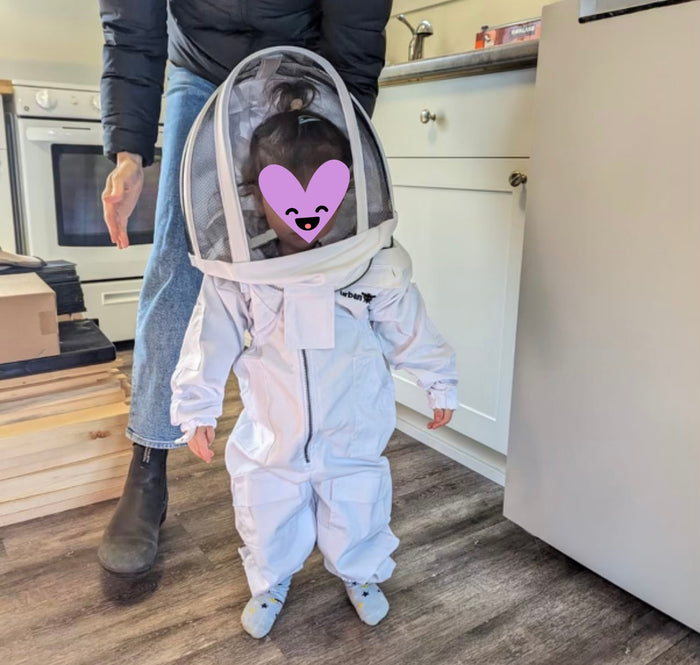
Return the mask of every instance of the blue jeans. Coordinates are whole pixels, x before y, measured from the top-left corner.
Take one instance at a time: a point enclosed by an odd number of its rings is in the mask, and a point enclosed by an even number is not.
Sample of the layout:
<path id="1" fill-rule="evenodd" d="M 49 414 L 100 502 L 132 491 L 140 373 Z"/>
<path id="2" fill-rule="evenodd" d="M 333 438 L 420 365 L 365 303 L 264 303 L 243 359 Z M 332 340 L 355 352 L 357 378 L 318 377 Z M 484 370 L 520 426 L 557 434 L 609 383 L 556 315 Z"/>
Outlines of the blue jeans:
<path id="1" fill-rule="evenodd" d="M 184 221 L 181 209 L 179 179 L 181 158 L 188 133 L 195 119 L 216 86 L 184 69 L 169 64 L 167 101 L 159 187 L 155 217 L 154 245 L 146 268 L 138 309 L 133 363 L 131 407 L 127 435 L 132 441 L 153 448 L 173 448 L 185 445 L 175 441 L 182 436 L 180 430 L 170 424 L 171 376 L 177 363 L 183 338 L 200 289 L 202 277 L 200 272 L 191 266 L 188 256 Z"/>

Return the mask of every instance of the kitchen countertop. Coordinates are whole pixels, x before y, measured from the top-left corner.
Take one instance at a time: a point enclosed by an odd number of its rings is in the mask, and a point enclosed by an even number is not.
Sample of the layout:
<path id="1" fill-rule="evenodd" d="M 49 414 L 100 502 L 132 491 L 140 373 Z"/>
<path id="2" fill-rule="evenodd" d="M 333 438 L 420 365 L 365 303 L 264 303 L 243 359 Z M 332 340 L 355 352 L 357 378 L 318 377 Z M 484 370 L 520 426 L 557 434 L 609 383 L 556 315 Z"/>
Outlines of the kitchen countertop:
<path id="1" fill-rule="evenodd" d="M 418 81 L 479 75 L 509 70 L 536 67 L 539 40 L 531 40 L 432 58 L 424 59 L 386 66 L 379 77 L 379 86 L 386 86 Z"/>
<path id="2" fill-rule="evenodd" d="M 379 86 L 385 86 L 417 81 L 478 75 L 502 71 L 536 67 L 539 40 L 530 40 L 432 58 L 424 59 L 386 66 L 379 77 Z M 0 80 L 0 95 L 13 93 L 13 87 L 10 80 Z"/>

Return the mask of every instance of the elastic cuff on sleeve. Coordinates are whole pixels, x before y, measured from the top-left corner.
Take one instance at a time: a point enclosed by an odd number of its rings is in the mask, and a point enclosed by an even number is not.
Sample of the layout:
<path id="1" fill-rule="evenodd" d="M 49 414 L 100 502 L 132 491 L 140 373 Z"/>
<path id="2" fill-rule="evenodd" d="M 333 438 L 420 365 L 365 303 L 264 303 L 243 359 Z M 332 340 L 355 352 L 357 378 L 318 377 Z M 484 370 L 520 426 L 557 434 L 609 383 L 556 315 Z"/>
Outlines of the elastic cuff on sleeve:
<path id="1" fill-rule="evenodd" d="M 428 401 L 431 409 L 445 409 L 456 410 L 458 407 L 458 399 L 456 387 L 447 386 L 445 387 L 433 387 L 428 392 Z"/>
<path id="2" fill-rule="evenodd" d="M 194 435 L 197 427 L 203 427 L 210 426 L 216 428 L 217 423 L 217 419 L 213 417 L 203 417 L 190 420 L 180 425 L 183 436 L 177 439 L 177 443 L 186 443 L 190 441 Z"/>

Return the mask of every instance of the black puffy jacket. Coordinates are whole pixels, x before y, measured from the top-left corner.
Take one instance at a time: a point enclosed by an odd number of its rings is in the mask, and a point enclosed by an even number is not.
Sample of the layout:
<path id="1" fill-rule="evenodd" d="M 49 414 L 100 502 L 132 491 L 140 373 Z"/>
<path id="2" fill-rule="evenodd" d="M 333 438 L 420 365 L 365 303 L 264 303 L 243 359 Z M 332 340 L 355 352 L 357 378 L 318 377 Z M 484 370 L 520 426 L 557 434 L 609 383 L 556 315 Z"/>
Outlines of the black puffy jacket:
<path id="1" fill-rule="evenodd" d="M 377 79 L 384 64 L 385 48 L 384 30 L 391 10 L 391 0 L 99 0 L 105 42 L 101 94 L 105 154 L 114 161 L 117 151 L 127 151 L 142 155 L 145 166 L 153 162 L 166 59 L 218 85 L 243 58 L 260 49 L 271 46 L 288 45 L 304 47 L 319 53 L 331 62 L 345 82 L 348 88 L 370 115 L 373 110 L 377 92 Z"/>

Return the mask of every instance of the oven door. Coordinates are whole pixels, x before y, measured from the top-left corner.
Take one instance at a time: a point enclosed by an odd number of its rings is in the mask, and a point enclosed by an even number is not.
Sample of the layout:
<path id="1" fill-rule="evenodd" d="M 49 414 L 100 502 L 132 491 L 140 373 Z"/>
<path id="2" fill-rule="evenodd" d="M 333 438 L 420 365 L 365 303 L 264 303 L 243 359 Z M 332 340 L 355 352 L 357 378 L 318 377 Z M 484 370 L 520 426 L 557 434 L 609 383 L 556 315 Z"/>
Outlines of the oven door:
<path id="1" fill-rule="evenodd" d="M 130 248 L 121 251 L 111 244 L 102 213 L 101 196 L 106 177 L 114 165 L 102 154 L 102 127 L 96 122 L 49 120 L 17 118 L 17 140 L 22 208 L 22 252 L 46 259 L 62 259 L 75 262 L 82 282 L 142 277 L 152 244 L 154 218 L 160 168 L 158 149 L 156 164 L 144 170 L 144 187 L 137 206 L 129 221 Z"/>

